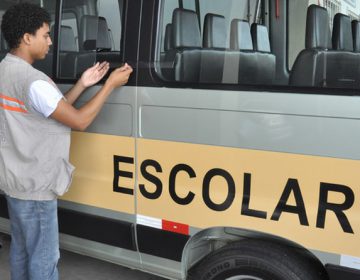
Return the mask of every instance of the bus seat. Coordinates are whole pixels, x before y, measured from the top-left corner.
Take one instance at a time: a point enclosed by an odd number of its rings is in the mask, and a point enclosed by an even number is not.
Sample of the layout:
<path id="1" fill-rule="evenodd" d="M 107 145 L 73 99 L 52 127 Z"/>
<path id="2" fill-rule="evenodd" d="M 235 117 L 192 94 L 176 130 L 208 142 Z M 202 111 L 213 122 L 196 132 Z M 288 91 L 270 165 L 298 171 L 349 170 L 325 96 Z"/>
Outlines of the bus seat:
<path id="1" fill-rule="evenodd" d="M 61 25 L 60 36 L 61 40 L 60 43 L 59 50 L 63 52 L 76 52 L 77 50 L 76 42 L 74 33 L 73 29 L 69 26 Z"/>
<path id="2" fill-rule="evenodd" d="M 271 52 L 271 48 L 267 26 L 254 23 L 251 26 L 251 34 L 254 50 L 256 51 L 258 67 L 257 84 L 272 84 L 274 80 L 275 76 L 276 63 L 276 59 L 275 55 Z"/>
<path id="3" fill-rule="evenodd" d="M 174 10 L 173 15 L 172 21 L 173 25 L 173 43 L 175 48 L 201 48 L 200 28 L 199 26 L 196 12 L 189 10 L 178 8 Z"/>
<path id="4" fill-rule="evenodd" d="M 167 52 L 165 60 L 170 64 L 172 63 L 173 67 L 170 76 L 174 81 L 189 82 L 199 82 L 200 64 L 201 41 L 200 34 L 200 28 L 199 26 L 196 12 L 189 10 L 178 8 L 176 8 L 173 13 L 172 22 L 172 34 L 174 49 Z"/>
<path id="5" fill-rule="evenodd" d="M 360 22 L 357 20 L 353 20 L 351 24 L 352 24 L 352 28 L 353 44 L 353 51 L 356 52 L 360 52 Z"/>
<path id="6" fill-rule="evenodd" d="M 233 19 L 231 23 L 230 44 L 230 48 L 234 50 L 251 51 L 253 51 L 253 45 L 251 37 L 250 26 L 248 21 L 237 19 Z"/>
<path id="7" fill-rule="evenodd" d="M 88 15 L 82 16 L 81 25 L 81 32 L 82 30 L 81 38 L 83 53 L 78 56 L 77 62 L 76 73 L 77 78 L 85 70 L 89 67 L 93 65 L 94 62 L 98 61 L 103 62 L 101 61 L 117 62 L 117 64 L 120 64 L 120 57 L 118 52 L 111 52 L 112 43 L 107 22 L 105 18 L 96 16 Z"/>
<path id="8" fill-rule="evenodd" d="M 207 83 L 221 83 L 223 78 L 224 64 L 226 45 L 226 32 L 225 17 L 220 15 L 212 14 L 208 13 L 205 17 L 204 23 L 203 40 L 203 48 L 201 52 L 200 80 L 200 82 Z"/>
<path id="9" fill-rule="evenodd" d="M 321 49 L 327 49 L 325 50 L 331 49 L 330 33 L 329 20 L 329 16 L 327 10 L 324 8 L 313 4 L 308 7 L 306 23 L 306 29 L 305 48 L 308 49 L 318 48 Z"/>
<path id="10" fill-rule="evenodd" d="M 347 88 L 355 88 L 359 87 L 359 62 L 360 55 L 353 52 L 353 40 L 351 26 L 351 20 L 349 16 L 339 13 L 337 13 L 334 18 L 333 25 L 333 31 L 332 38 L 333 50 L 328 52 L 326 56 L 326 85 L 330 87 Z"/>
<path id="11" fill-rule="evenodd" d="M 173 43 L 173 38 L 172 31 L 173 33 L 173 28 L 171 23 L 170 23 L 166 25 L 166 26 L 164 38 L 164 52 L 161 53 L 161 68 L 162 74 L 164 78 L 170 80 L 174 80 L 174 64 L 175 53 Z"/>
<path id="12" fill-rule="evenodd" d="M 227 47 L 226 44 L 226 31 L 225 18 L 224 16 L 210 13 L 208 13 L 205 17 L 204 21 L 203 42 L 203 47 L 206 48 L 213 48 L 224 49 Z"/>
<path id="13" fill-rule="evenodd" d="M 253 23 L 251 26 L 251 35 L 254 48 L 255 51 L 258 51 L 267 53 L 271 53 L 271 49 L 268 31 L 266 26 L 265 25 L 261 25 L 257 23 Z"/>
<path id="14" fill-rule="evenodd" d="M 351 26 L 351 20 L 349 16 L 339 13 L 337 13 L 334 17 L 333 23 L 332 44 L 334 50 L 351 51 L 353 51 L 353 42 Z"/>
<path id="15" fill-rule="evenodd" d="M 230 38 L 230 47 L 231 51 L 226 52 L 226 62 L 225 67 L 226 69 L 224 75 L 229 75 L 229 72 L 234 71 L 234 73 L 237 73 L 237 82 L 243 84 L 256 84 L 257 82 L 258 69 L 257 62 L 257 58 L 256 54 L 253 49 L 253 45 L 251 35 L 249 22 L 243 20 L 237 19 L 233 19 L 231 23 Z"/>
<path id="16" fill-rule="evenodd" d="M 111 40 L 107 23 L 105 18 L 92 15 L 84 15 L 81 20 L 80 27 L 79 41 L 80 43 L 80 49 L 85 50 L 90 50 L 111 51 Z"/>
<path id="17" fill-rule="evenodd" d="M 61 25 L 60 30 L 59 54 L 60 73 L 72 73 L 74 65 L 74 61 L 66 61 L 66 56 L 67 58 L 68 54 L 73 54 L 77 53 L 78 49 L 77 44 L 76 46 L 76 41 L 74 32 L 71 26 Z M 51 30 L 51 34 L 54 34 L 54 25 Z"/>
<path id="18" fill-rule="evenodd" d="M 78 78 L 87 68 L 92 66 L 96 61 L 108 61 L 112 63 L 111 67 L 118 67 L 121 63 L 120 52 L 112 52 L 111 49 L 112 44 L 107 23 L 105 18 L 91 15 L 84 15 L 81 20 L 79 36 L 79 44 L 80 52 L 73 54 L 69 53 L 66 58 L 64 63 L 66 67 L 62 73 L 62 77 Z"/>
<path id="19" fill-rule="evenodd" d="M 329 48 L 331 48 L 331 42 L 329 22 L 329 18 L 327 10 L 324 8 L 313 4 L 308 7 L 307 14 L 306 24 L 305 45 L 305 49 L 299 53 L 294 63 L 290 76 L 289 83 L 294 86 L 324 86 L 325 68 L 326 62 L 324 58 Z"/>
<path id="20" fill-rule="evenodd" d="M 98 25 L 98 21 L 99 17 L 98 16 L 90 15 L 85 15 L 81 17 L 79 33 L 78 35 L 79 45 L 80 50 L 96 50 L 96 43 L 93 43 L 97 41 Z M 92 42 L 91 44 L 89 43 Z"/>
<path id="21" fill-rule="evenodd" d="M 93 64 L 95 60 L 96 43 L 98 28 L 99 17 L 90 15 L 85 15 L 81 18 L 80 25 L 80 29 L 78 35 L 79 49 L 75 52 L 70 52 L 66 54 L 60 68 L 60 76 L 63 78 L 75 78 L 79 75 L 80 71 L 85 69 Z M 65 32 L 64 40 L 70 39 L 70 32 L 65 31 L 61 26 L 61 32 Z M 60 48 L 60 52 L 63 52 L 62 48 L 62 44 L 66 45 L 65 41 L 61 43 Z"/>
<path id="22" fill-rule="evenodd" d="M 164 51 L 166 52 L 174 48 L 173 45 L 172 27 L 172 24 L 170 23 L 166 25 L 165 35 L 164 40 Z"/>

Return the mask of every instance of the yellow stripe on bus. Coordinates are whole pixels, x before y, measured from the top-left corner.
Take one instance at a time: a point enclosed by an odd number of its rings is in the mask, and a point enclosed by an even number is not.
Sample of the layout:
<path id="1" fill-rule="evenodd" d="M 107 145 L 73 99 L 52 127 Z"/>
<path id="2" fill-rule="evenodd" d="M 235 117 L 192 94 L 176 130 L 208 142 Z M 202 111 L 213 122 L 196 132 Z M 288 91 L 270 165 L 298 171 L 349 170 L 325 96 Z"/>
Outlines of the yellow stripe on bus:
<path id="1" fill-rule="evenodd" d="M 61 199 L 74 202 L 102 208 L 131 214 L 135 213 L 134 202 L 134 197 L 113 191 L 114 165 L 113 156 L 119 154 L 134 157 L 134 147 L 135 139 L 130 137 L 124 137 L 91 133 L 76 132 L 72 132 L 72 138 L 70 156 L 71 163 L 76 167 L 72 184 L 69 190 Z M 134 188 L 134 179 L 130 179 L 122 178 L 123 185 L 129 188 Z M 135 166 L 128 166 L 130 172 L 134 172 Z"/>
<path id="2" fill-rule="evenodd" d="M 62 199 L 74 202 L 131 214 L 135 213 L 135 198 L 137 202 L 137 214 L 177 222 L 197 228 L 204 228 L 216 226 L 229 226 L 255 230 L 284 237 L 311 249 L 360 257 L 360 209 L 359 198 L 360 192 L 360 161 L 284 153 L 155 140 L 137 139 L 137 159 L 135 160 L 135 138 L 87 133 L 74 132 L 72 136 L 71 161 L 76 167 L 75 176 L 70 190 Z M 135 192 L 135 162 L 138 162 L 138 185 Z"/>
<path id="3" fill-rule="evenodd" d="M 140 139 L 138 143 L 139 185 L 143 185 L 143 193 L 155 193 L 157 185 L 142 176 L 145 170 L 146 177 L 150 174 L 157 177 L 162 184 L 162 193 L 157 199 L 147 199 L 139 190 L 138 195 L 138 214 L 165 219 L 187 224 L 193 227 L 204 228 L 215 226 L 229 226 L 256 230 L 281 236 L 297 242 L 310 249 L 316 249 L 329 252 L 360 256 L 360 233 L 360 207 L 358 200 L 360 193 L 360 161 L 311 156 L 203 145 Z M 339 212 L 344 214 L 345 218 L 330 210 L 331 206 L 346 208 L 345 201 L 352 204 L 350 208 Z M 235 184 L 235 195 L 232 201 L 229 192 L 229 174 Z M 149 159 L 155 160 L 161 167 L 161 172 L 155 171 Z M 244 199 L 244 189 L 250 187 L 250 195 Z M 301 197 L 303 201 L 305 212 L 298 213 L 301 209 Z M 143 164 L 143 173 L 140 169 L 143 162 L 148 162 L 147 166 Z M 319 206 L 320 192 L 323 203 Z M 216 210 L 216 205 L 222 206 Z M 353 195 L 352 203 L 351 191 Z"/>

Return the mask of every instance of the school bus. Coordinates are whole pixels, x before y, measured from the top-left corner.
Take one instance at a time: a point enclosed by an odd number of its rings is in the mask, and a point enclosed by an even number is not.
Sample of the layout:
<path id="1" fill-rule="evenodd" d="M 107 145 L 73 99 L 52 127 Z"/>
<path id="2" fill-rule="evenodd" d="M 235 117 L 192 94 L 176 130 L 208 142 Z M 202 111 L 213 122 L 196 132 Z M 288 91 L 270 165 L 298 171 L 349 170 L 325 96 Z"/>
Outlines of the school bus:
<path id="1" fill-rule="evenodd" d="M 72 131 L 71 161 L 76 167 L 71 189 L 59 200 L 59 223 L 62 248 L 172 279 L 283 280 L 309 280 L 360 279 L 360 97 L 360 31 L 359 26 L 360 0 L 221 0 L 31 0 L 49 11 L 52 17 L 51 32 L 54 44 L 46 59 L 33 65 L 48 74 L 64 92 L 73 85 L 84 69 L 99 61 L 109 61 L 112 69 L 127 61 L 134 69 L 128 84 L 112 94 L 94 123 L 84 132 Z M 9 232 L 5 198 L 0 196 L 0 231 Z M 81 105 L 92 97 L 99 87 L 95 86 L 82 95 L 75 106 Z M 0 5 L 0 19 L 6 8 L 20 0 L 1 0 Z M 1 59 L 8 52 L 6 42 L 1 40 Z"/>

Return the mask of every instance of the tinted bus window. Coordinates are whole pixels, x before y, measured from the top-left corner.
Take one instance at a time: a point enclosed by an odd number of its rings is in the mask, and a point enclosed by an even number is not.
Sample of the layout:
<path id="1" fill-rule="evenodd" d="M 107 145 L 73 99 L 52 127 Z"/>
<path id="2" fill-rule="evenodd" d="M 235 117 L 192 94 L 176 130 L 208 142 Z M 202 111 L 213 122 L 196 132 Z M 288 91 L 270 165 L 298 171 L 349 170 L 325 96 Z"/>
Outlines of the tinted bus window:
<path id="1" fill-rule="evenodd" d="M 112 68 L 120 66 L 121 61 L 120 51 L 121 39 L 121 12 L 123 9 L 123 0 L 104 1 L 100 0 L 87 1 L 85 6 L 83 1 L 75 2 L 72 0 L 64 0 L 62 8 L 62 22 L 60 28 L 59 47 L 58 78 L 77 79 L 83 71 L 97 62 L 106 61 L 110 62 Z"/>
<path id="2" fill-rule="evenodd" d="M 228 0 L 225 5 L 220 1 L 199 0 L 198 5 L 190 5 L 190 0 L 179 4 L 177 0 L 163 1 L 159 26 L 157 62 L 156 68 L 160 78 L 175 85 L 186 84 L 196 87 L 208 84 L 233 85 L 236 91 L 236 85 L 251 85 L 280 86 L 309 88 L 332 89 L 358 89 L 360 85 L 360 71 L 358 65 L 360 57 L 360 48 L 358 35 L 360 7 L 360 1 L 340 1 L 336 0 L 310 1 L 296 0 L 287 2 L 287 8 L 281 11 L 279 2 L 255 0 L 250 1 L 238 0 Z"/>
<path id="3" fill-rule="evenodd" d="M 196 10 L 194 9 L 196 9 L 195 2 L 196 1 L 190 0 L 183 0 L 182 3 L 184 9 Z"/>
<path id="4" fill-rule="evenodd" d="M 109 30 L 109 34 L 112 46 L 112 50 L 116 51 L 120 51 L 120 46 L 122 30 L 121 17 L 121 12 L 123 4 L 123 1 L 115 0 L 99 0 L 98 3 L 98 7 L 97 9 L 100 17 L 105 17 L 107 20 Z M 115 12 L 115 14 L 114 11 L 119 11 L 120 13 Z"/>
<path id="5" fill-rule="evenodd" d="M 207 84 L 272 84 L 275 76 L 275 57 L 272 52 L 268 32 L 268 26 L 263 25 L 263 18 L 258 17 L 262 1 L 250 1 L 234 0 L 226 1 L 227 5 L 220 1 L 213 1 L 203 0 L 199 2 L 199 11 L 195 10 L 195 5 L 189 5 L 189 1 L 178 9 L 177 0 L 163 1 L 161 29 L 158 39 L 159 51 L 158 70 L 160 77 L 167 81 L 184 83 Z M 261 38 L 261 44 L 257 43 Z M 259 38 L 255 35 L 261 34 Z"/>

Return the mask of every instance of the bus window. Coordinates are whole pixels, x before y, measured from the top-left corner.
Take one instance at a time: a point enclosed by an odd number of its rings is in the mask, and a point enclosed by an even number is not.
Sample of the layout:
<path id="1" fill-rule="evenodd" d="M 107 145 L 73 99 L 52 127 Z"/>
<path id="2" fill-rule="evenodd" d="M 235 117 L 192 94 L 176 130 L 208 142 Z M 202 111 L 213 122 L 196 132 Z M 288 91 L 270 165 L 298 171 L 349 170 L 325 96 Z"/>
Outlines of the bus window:
<path id="1" fill-rule="evenodd" d="M 196 10 L 195 1 L 191 0 L 183 0 L 182 3 L 182 8 L 192 10 L 196 11 L 194 10 Z"/>
<path id="2" fill-rule="evenodd" d="M 268 27 L 264 25 L 264 14 L 259 13 L 262 7 L 262 1 L 258 0 L 249 1 L 237 0 L 228 0 L 226 5 L 220 1 L 199 0 L 199 10 L 196 10 L 195 1 L 184 1 L 182 7 L 177 6 L 177 1 L 173 0 L 164 2 L 162 9 L 161 36 L 158 36 L 158 50 L 157 71 L 162 79 L 175 83 L 212 84 L 272 84 L 275 76 L 275 56 L 271 51 L 270 41 L 268 33 Z"/>
<path id="3" fill-rule="evenodd" d="M 325 88 L 343 88 L 358 89 L 360 86 L 360 73 L 358 65 L 360 60 L 359 50 L 354 48 L 354 41 L 359 40 L 357 33 L 352 31 L 352 26 L 356 25 L 359 19 L 360 7 L 360 1 L 356 0 L 350 1 L 341 0 L 303 1 L 289 1 L 289 15 L 288 42 L 289 50 L 288 65 L 291 70 L 289 84 L 292 86 L 299 86 Z"/>
<path id="4" fill-rule="evenodd" d="M 121 13 L 123 6 L 123 0 L 114 0 L 110 1 L 94 0 L 85 2 L 81 1 L 78 2 L 70 0 L 64 0 L 62 8 L 62 22 L 60 28 L 59 47 L 58 78 L 76 79 L 81 75 L 83 71 L 97 62 L 106 61 L 110 62 L 111 69 L 117 67 L 121 64 L 120 48 L 121 42 Z"/>
<path id="5" fill-rule="evenodd" d="M 121 17 L 121 12 L 120 14 L 116 13 L 113 13 L 114 10 L 119 12 L 123 5 L 123 1 L 115 0 L 99 0 L 97 9 L 99 14 L 99 16 L 104 17 L 108 20 L 107 21 L 109 29 L 109 33 L 112 45 L 112 49 L 118 51 L 120 51 L 121 36 L 122 32 Z"/>
<path id="6" fill-rule="evenodd" d="M 360 1 L 320 0 L 301 0 L 287 1 L 286 10 L 280 11 L 278 2 L 262 0 L 228 0 L 225 5 L 220 1 L 199 0 L 198 2 L 189 0 L 185 1 L 170 0 L 162 2 L 159 20 L 159 36 L 157 36 L 157 52 L 155 56 L 155 69 L 160 78 L 174 86 L 185 84 L 192 87 L 201 87 L 206 84 L 231 85 L 234 90 L 239 88 L 233 85 L 254 85 L 327 88 L 358 89 L 360 85 L 359 50 L 353 47 L 359 39 L 352 33 L 352 26 L 357 26 L 360 12 Z M 284 28 L 282 32 L 276 31 L 279 27 Z M 318 34 L 315 38 L 310 34 Z"/>

